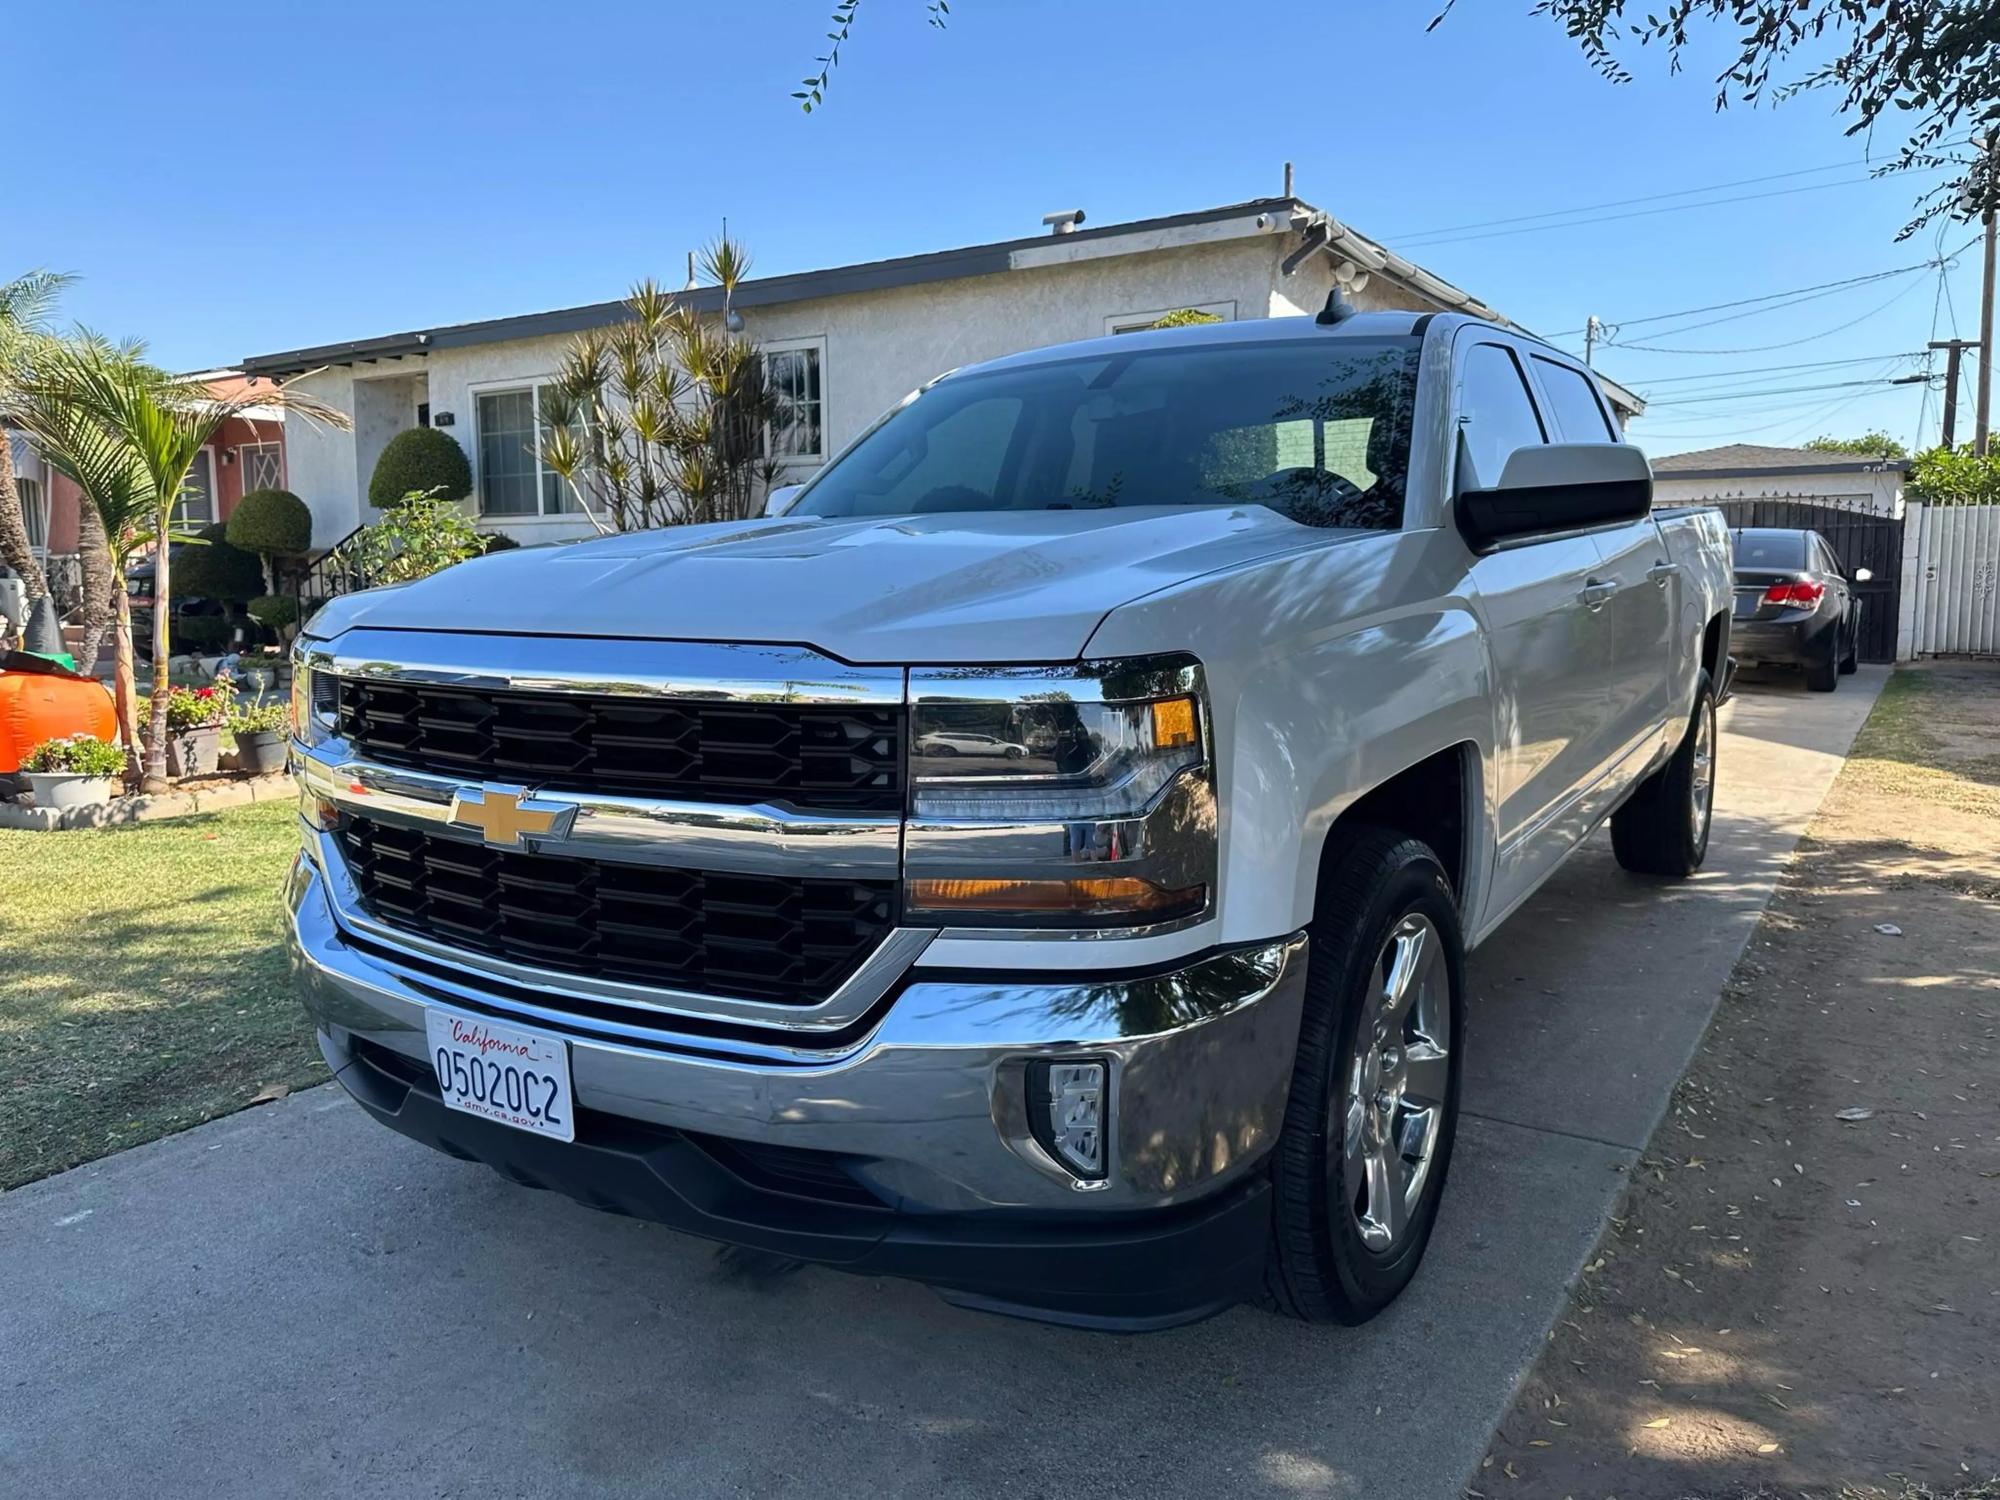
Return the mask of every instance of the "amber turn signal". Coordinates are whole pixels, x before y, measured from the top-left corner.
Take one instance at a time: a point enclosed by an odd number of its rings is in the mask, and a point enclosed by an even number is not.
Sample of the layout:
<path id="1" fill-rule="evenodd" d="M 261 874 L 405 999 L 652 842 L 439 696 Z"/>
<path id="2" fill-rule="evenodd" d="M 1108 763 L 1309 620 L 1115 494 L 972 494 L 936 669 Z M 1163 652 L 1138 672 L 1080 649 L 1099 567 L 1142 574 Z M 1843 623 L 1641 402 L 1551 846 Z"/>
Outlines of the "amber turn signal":
<path id="1" fill-rule="evenodd" d="M 1168 890 L 1133 876 L 1063 879 L 919 879 L 908 883 L 909 905 L 924 910 L 1085 916 L 1154 913 L 1186 910 L 1200 905 L 1205 895 L 1202 887 Z"/>
<path id="2" fill-rule="evenodd" d="M 1192 697 L 1177 697 L 1153 702 L 1150 706 L 1154 746 L 1158 748 L 1175 748 L 1194 745 L 1197 739 L 1195 702 Z"/>

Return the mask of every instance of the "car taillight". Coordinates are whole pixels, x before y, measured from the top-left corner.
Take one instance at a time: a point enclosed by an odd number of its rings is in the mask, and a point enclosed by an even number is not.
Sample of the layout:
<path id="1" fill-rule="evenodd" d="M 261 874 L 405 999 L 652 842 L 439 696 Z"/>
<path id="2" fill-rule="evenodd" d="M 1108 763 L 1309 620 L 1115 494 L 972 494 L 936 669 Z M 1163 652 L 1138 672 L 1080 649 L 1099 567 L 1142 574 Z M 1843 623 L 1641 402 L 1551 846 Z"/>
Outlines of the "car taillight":
<path id="1" fill-rule="evenodd" d="M 1824 584 L 1805 582 L 1792 582 L 1772 584 L 1763 597 L 1763 602 L 1767 604 L 1809 608 L 1816 608 L 1825 592 Z"/>

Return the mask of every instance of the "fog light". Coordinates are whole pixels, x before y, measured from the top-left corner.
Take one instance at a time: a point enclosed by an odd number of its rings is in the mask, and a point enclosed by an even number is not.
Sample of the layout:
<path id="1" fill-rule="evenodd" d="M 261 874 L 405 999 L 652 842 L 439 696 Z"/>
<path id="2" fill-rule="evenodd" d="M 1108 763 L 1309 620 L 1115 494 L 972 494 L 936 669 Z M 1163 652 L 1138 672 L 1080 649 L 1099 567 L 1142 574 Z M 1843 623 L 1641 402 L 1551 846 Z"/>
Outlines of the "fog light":
<path id="1" fill-rule="evenodd" d="M 1038 1063 L 1029 1070 L 1030 1122 L 1039 1143 L 1059 1162 L 1082 1179 L 1097 1180 L 1105 1176 L 1108 1067 L 1103 1061 Z"/>

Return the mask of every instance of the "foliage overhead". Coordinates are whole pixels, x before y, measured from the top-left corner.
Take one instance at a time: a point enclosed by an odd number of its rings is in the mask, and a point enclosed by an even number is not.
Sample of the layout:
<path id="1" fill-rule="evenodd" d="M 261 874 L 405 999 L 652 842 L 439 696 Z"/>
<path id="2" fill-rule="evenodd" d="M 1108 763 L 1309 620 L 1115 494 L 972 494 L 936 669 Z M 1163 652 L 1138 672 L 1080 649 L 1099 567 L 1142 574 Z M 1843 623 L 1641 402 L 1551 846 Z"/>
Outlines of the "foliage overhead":
<path id="1" fill-rule="evenodd" d="M 1900 441 L 1878 430 L 1872 430 L 1857 437 L 1841 437 L 1822 435 L 1802 444 L 1805 448 L 1817 451 L 1899 459 L 1909 457 L 1908 448 Z"/>
<path id="2" fill-rule="evenodd" d="M 305 556 L 312 546 L 312 514 L 301 498 L 284 489 L 254 489 L 243 496 L 227 521 L 227 540 L 235 547 L 271 557 L 294 558 Z"/>
<path id="3" fill-rule="evenodd" d="M 817 74 L 801 80 L 802 87 L 790 96 L 800 101 L 804 112 L 809 114 L 822 103 L 824 94 L 830 83 L 832 70 L 837 66 L 841 49 L 849 37 L 861 0 L 837 0 L 826 35 L 829 52 L 814 59 L 820 65 Z M 945 29 L 951 11 L 947 0 L 926 0 L 925 10 L 928 24 L 935 29 Z"/>
<path id="4" fill-rule="evenodd" d="M 454 501 L 441 495 L 417 491 L 404 495 L 378 522 L 365 528 L 354 542 L 353 567 L 372 586 L 412 582 L 483 553 L 484 547 L 470 520 Z"/>
<path id="5" fill-rule="evenodd" d="M 259 594 L 263 587 L 262 569 L 256 554 L 226 540 L 227 524 L 219 522 L 201 528 L 192 539 L 176 547 L 173 560 L 173 577 L 177 591 L 186 596 L 240 604 Z"/>
<path id="6" fill-rule="evenodd" d="M 2000 504 L 2000 450 L 1981 457 L 1968 445 L 1955 449 L 1935 448 L 1917 456 L 1909 473 L 1906 487 L 1909 499 L 1929 505 Z"/>
<path id="7" fill-rule="evenodd" d="M 1813 90 L 1832 91 L 1835 113 L 1849 119 L 1846 135 L 1865 134 L 1887 119 L 1904 119 L 1908 133 L 1896 155 L 1880 171 L 1947 170 L 1949 178 L 1917 198 L 1917 214 L 1899 238 L 1942 215 L 1971 220 L 2000 198 L 1996 155 L 1968 148 L 1968 137 L 2000 128 L 2000 7 L 1987 0 L 1670 0 L 1656 11 L 1646 11 L 1634 0 L 1539 0 L 1532 11 L 1561 25 L 1601 75 L 1618 84 L 1633 78 L 1614 50 L 1621 42 L 1665 46 L 1671 71 L 1679 72 L 1683 54 L 1705 22 L 1727 30 L 1738 52 L 1717 77 L 1715 106 L 1780 102 Z M 1457 2 L 1447 0 L 1434 28 Z M 1783 69 L 1792 75 L 1775 81 L 1772 72 Z"/>
<path id="8" fill-rule="evenodd" d="M 785 403 L 771 386 L 760 349 L 731 329 L 733 295 L 750 267 L 748 253 L 725 235 L 702 252 L 702 270 L 724 294 L 721 319 L 705 317 L 649 279 L 636 286 L 627 302 L 628 318 L 612 328 L 587 331 L 575 339 L 542 400 L 541 462 L 561 479 L 599 529 L 634 530 L 667 525 L 746 518 L 754 513 L 759 487 L 772 484 L 779 468 L 765 453 L 765 432 L 785 416 Z"/>
<path id="9" fill-rule="evenodd" d="M 472 492 L 471 466 L 464 450 L 447 432 L 435 427 L 416 427 L 396 434 L 384 447 L 370 478 L 368 495 L 371 506 L 384 512 L 398 507 L 411 492 L 434 494 L 447 501 L 460 501 Z"/>

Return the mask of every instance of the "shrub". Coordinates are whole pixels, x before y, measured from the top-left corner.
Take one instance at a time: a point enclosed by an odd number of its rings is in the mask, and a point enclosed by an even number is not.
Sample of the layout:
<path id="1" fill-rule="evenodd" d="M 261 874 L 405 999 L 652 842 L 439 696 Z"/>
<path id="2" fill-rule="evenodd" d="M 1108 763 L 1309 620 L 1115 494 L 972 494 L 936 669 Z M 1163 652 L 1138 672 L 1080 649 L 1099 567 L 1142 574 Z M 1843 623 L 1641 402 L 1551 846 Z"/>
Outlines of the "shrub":
<path id="1" fill-rule="evenodd" d="M 485 549 L 471 522 L 453 500 L 413 491 L 388 510 L 381 521 L 366 528 L 355 541 L 355 567 L 373 585 L 411 582 L 478 555 Z"/>
<path id="2" fill-rule="evenodd" d="M 177 654 L 207 654 L 220 652 L 233 637 L 234 622 L 224 615 L 177 615 L 170 620 L 170 650 Z"/>
<path id="3" fill-rule="evenodd" d="M 477 539 L 481 543 L 484 555 L 518 548 L 522 545 L 516 538 L 500 533 L 483 533 L 478 533 Z"/>
<path id="4" fill-rule="evenodd" d="M 233 546 L 268 557 L 291 558 L 306 556 L 312 545 L 312 517 L 309 508 L 297 495 L 282 489 L 257 489 L 244 495 L 226 522 L 227 541 Z"/>
<path id="5" fill-rule="evenodd" d="M 410 492 L 433 494 L 446 501 L 460 501 L 472 491 L 472 474 L 465 450 L 448 434 L 437 428 L 421 427 L 399 432 L 384 448 L 370 477 L 368 495 L 370 504 L 384 512 L 397 507 Z"/>
<path id="6" fill-rule="evenodd" d="M 1908 475 L 1907 486 L 1909 498 L 1927 505 L 1978 504 L 2000 502 L 2000 452 L 1979 458 L 1968 446 L 1954 450 L 1939 447 L 1918 455 Z"/>
<path id="7" fill-rule="evenodd" d="M 175 599 L 205 598 L 238 605 L 262 592 L 265 583 L 257 555 L 225 540 L 226 523 L 212 523 L 196 533 L 198 540 L 174 547 L 170 573 Z"/>
<path id="8" fill-rule="evenodd" d="M 116 777 L 124 774 L 128 758 L 121 747 L 87 735 L 78 735 L 66 738 L 46 740 L 33 747 L 23 764 L 26 771 L 45 773 L 68 773 L 99 777 Z"/>
<path id="9" fill-rule="evenodd" d="M 246 608 L 250 617 L 274 632 L 280 632 L 297 622 L 299 610 L 298 602 L 289 596 L 277 595 L 264 595 L 250 600 Z"/>

